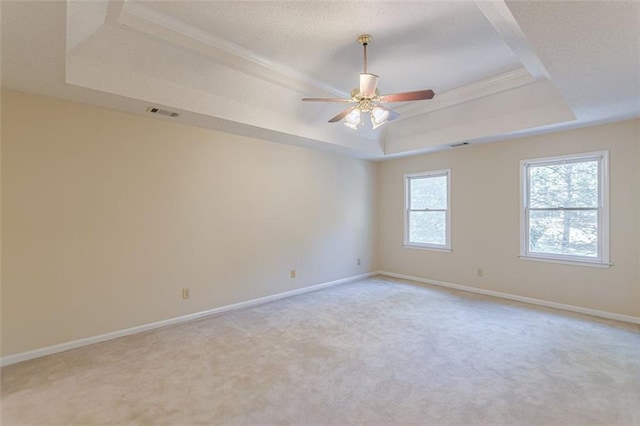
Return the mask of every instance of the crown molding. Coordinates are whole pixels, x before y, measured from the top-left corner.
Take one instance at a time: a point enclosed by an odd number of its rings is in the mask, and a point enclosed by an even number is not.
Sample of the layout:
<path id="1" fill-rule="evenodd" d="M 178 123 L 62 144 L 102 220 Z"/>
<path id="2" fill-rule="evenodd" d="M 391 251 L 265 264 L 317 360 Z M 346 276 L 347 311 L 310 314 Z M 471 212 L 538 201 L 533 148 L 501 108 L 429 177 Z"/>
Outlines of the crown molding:
<path id="1" fill-rule="evenodd" d="M 393 109 L 402 114 L 394 123 L 399 121 L 468 102 L 476 99 L 493 95 L 505 91 L 524 86 L 536 82 L 536 79 L 523 67 L 486 79 L 439 94 L 436 94 L 432 100 L 427 102 L 417 102 Z"/>
<path id="2" fill-rule="evenodd" d="M 349 94 L 288 66 L 259 55 L 254 52 L 172 17 L 168 16 L 132 0 L 126 0 L 121 5 L 117 23 L 127 28 L 162 40 L 176 46 L 205 56 L 217 62 L 258 78 L 304 94 L 322 93 L 334 96 L 348 98 Z M 470 101 L 478 98 L 532 83 L 536 79 L 522 66 L 521 68 L 436 95 L 434 99 L 428 102 L 418 102 L 396 108 L 402 115 L 397 121 Z"/>
<path id="3" fill-rule="evenodd" d="M 116 23 L 130 29 L 157 38 L 186 50 L 200 54 L 224 65 L 261 79 L 298 92 L 307 94 L 318 93 L 341 97 L 349 97 L 348 94 L 297 70 L 259 55 L 252 51 L 230 42 L 189 24 L 161 13 L 132 0 L 127 0 L 122 5 Z"/>

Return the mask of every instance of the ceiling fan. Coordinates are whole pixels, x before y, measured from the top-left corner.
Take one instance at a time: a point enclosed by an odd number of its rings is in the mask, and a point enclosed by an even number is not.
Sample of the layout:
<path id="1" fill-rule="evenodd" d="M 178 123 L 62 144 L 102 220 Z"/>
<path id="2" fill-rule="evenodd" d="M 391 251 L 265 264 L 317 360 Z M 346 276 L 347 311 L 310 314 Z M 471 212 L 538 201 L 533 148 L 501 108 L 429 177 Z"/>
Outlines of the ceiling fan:
<path id="1" fill-rule="evenodd" d="M 377 88 L 378 76 L 367 72 L 367 46 L 373 37 L 368 34 L 362 34 L 357 40 L 363 46 L 364 52 L 364 72 L 360 74 L 360 82 L 359 87 L 352 89 L 350 99 L 331 98 L 303 98 L 302 101 L 321 102 L 329 102 L 354 103 L 355 105 L 347 108 L 334 117 L 329 120 L 330 124 L 344 119 L 344 124 L 353 129 L 357 129 L 357 126 L 363 124 L 362 118 L 363 112 L 369 112 L 373 129 L 381 126 L 387 122 L 398 118 L 399 114 L 383 105 L 383 103 L 390 103 L 432 99 L 435 96 L 433 90 L 423 90 L 384 95 L 379 95 L 379 91 Z"/>

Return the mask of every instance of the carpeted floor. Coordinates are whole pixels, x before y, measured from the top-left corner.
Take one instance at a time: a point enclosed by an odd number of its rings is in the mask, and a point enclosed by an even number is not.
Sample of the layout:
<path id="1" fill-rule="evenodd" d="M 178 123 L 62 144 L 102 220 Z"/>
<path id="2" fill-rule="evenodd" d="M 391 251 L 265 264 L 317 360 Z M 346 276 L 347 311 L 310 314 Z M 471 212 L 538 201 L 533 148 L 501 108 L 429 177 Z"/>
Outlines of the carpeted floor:
<path id="1" fill-rule="evenodd" d="M 377 277 L 104 343 L 6 367 L 2 371 L 2 424 L 62 424 L 66 425 L 121 424 L 369 424 L 492 425 L 640 425 L 640 334 L 637 326 L 381 277 Z"/>

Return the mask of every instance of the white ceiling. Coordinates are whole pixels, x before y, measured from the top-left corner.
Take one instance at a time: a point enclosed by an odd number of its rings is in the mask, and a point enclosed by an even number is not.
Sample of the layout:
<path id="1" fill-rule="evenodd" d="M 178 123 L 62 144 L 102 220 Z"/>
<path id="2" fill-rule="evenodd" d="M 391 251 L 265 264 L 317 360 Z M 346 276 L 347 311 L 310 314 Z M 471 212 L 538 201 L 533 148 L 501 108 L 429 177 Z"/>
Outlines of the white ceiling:
<path id="1" fill-rule="evenodd" d="M 461 140 L 481 143 L 521 135 L 640 117 L 640 2 L 549 2 L 305 1 L 214 1 L 6 1 L 2 1 L 2 87 L 146 115 L 147 106 L 158 106 L 181 113 L 177 119 L 159 118 L 284 143 L 332 151 L 360 158 L 381 159 L 445 149 Z M 355 39 L 364 32 L 374 35 L 368 50 L 368 71 L 380 75 L 379 88 L 383 94 L 431 88 L 437 93 L 433 100 L 390 105 L 402 117 L 375 131 L 365 127 L 356 131 L 326 121 L 345 105 L 301 103 L 300 98 L 308 96 L 346 96 L 357 83 L 362 67 L 362 49 Z"/>
<path id="2" fill-rule="evenodd" d="M 383 76 L 381 88 L 386 94 L 429 87 L 440 93 L 515 69 L 522 65 L 473 2 L 434 2 L 429 4 L 418 2 L 263 2 L 216 2 L 214 6 L 209 2 L 144 2 L 144 5 L 278 63 L 297 70 L 346 93 L 356 85 L 363 66 L 362 49 L 355 39 L 358 35 L 375 31 L 374 38 L 368 50 L 370 72 Z M 440 22 L 455 22 L 455 26 L 437 24 Z"/>

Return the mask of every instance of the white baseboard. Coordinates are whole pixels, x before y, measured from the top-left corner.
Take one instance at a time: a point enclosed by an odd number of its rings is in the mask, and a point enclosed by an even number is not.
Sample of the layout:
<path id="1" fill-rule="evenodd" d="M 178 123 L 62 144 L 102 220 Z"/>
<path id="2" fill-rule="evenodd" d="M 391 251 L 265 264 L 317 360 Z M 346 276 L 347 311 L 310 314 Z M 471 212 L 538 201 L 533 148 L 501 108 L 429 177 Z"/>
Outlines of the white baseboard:
<path id="1" fill-rule="evenodd" d="M 538 305 L 548 307 L 600 317 L 629 323 L 640 324 L 640 317 L 614 313 L 571 305 L 542 300 L 489 290 L 450 283 L 401 274 L 385 271 L 377 271 L 378 275 L 383 275 L 391 277 L 435 285 L 474 293 L 486 295 Z"/>
<path id="2" fill-rule="evenodd" d="M 61 352 L 130 335 L 139 333 L 154 329 L 177 324 L 224 312 L 253 306 L 300 294 L 314 291 L 336 285 L 363 279 L 380 273 L 375 271 L 333 281 L 250 300 L 195 313 L 143 325 L 125 329 L 55 345 L 7 356 L 0 358 L 0 366 L 4 366 Z"/>

